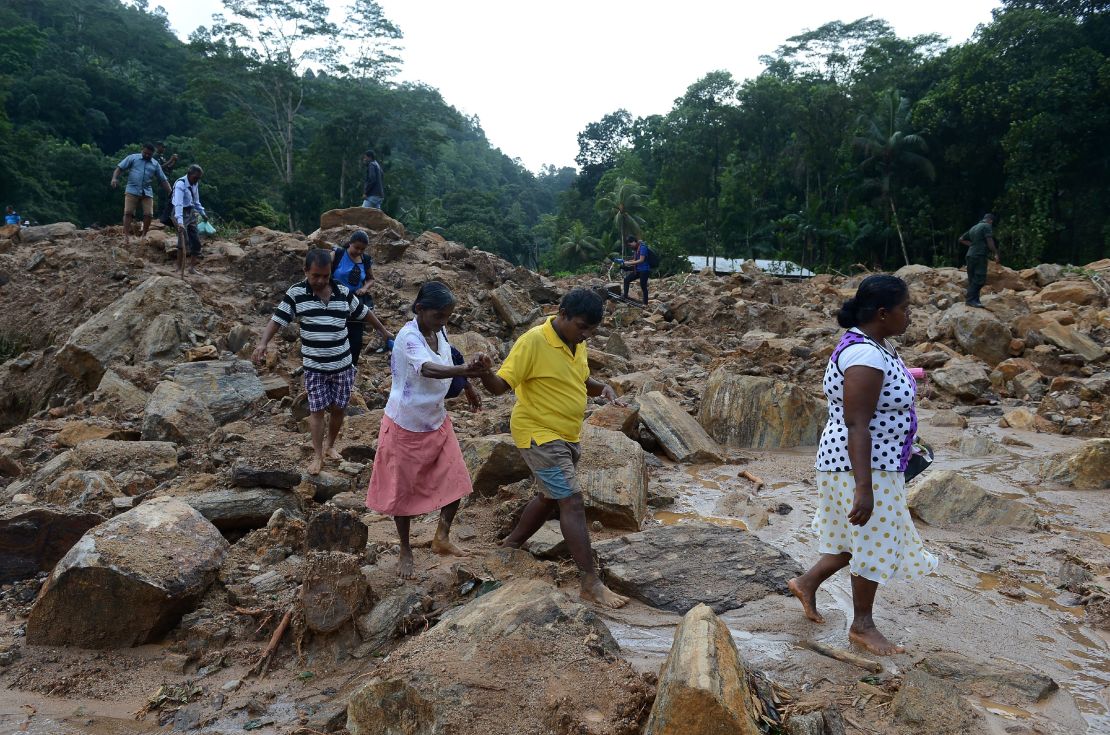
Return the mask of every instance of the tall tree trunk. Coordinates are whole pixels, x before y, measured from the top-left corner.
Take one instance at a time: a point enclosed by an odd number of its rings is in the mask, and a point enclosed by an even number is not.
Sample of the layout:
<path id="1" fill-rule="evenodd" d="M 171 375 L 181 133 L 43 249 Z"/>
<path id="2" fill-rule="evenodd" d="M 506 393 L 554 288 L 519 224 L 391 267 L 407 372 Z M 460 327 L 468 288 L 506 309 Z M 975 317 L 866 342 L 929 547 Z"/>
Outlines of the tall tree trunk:
<path id="1" fill-rule="evenodd" d="M 893 221 L 899 238 L 904 259 L 906 265 L 910 265 L 910 260 L 907 251 L 894 202 L 892 195 L 889 199 L 890 206 L 892 213 Z"/>

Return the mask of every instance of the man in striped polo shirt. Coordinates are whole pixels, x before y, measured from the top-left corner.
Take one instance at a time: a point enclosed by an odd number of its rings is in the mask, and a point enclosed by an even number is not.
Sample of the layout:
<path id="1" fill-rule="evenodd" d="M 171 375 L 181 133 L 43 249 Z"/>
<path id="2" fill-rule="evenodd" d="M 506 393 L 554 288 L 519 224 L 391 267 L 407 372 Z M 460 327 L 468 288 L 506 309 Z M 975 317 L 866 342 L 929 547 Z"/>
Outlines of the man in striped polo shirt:
<path id="1" fill-rule="evenodd" d="M 365 320 L 375 327 L 385 341 L 393 337 L 369 308 L 361 303 L 350 290 L 332 278 L 332 252 L 324 249 L 312 249 L 307 253 L 304 267 L 305 279 L 289 288 L 268 323 L 252 356 L 256 364 L 263 361 L 269 343 L 278 330 L 294 320 L 299 322 L 302 361 L 309 406 L 309 419 L 315 456 L 307 471 L 314 476 L 321 471 L 325 456 L 331 459 L 342 459 L 335 447 L 349 401 L 355 374 L 348 341 L 347 320 Z M 325 444 L 324 434 L 324 411 L 331 415 Z"/>

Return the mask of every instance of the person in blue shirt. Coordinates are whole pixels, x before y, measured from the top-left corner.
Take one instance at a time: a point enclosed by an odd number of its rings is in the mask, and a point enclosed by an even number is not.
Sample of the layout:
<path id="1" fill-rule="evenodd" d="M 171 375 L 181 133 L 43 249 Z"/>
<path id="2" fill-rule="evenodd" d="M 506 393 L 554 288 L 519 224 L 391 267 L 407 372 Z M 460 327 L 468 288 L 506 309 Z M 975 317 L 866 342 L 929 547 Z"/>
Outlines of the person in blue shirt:
<path id="1" fill-rule="evenodd" d="M 351 236 L 346 246 L 333 249 L 332 273 L 334 279 L 351 290 L 362 304 L 373 310 L 374 304 L 370 291 L 374 283 L 372 268 L 372 258 L 368 251 L 369 240 L 367 232 L 357 229 Z M 348 338 L 352 362 L 356 370 L 363 347 L 366 320 L 381 334 L 384 329 L 376 316 L 372 314 L 364 321 L 349 320 L 347 324 Z M 390 350 L 389 341 L 387 337 L 385 347 Z"/>
<path id="2" fill-rule="evenodd" d="M 7 205 L 4 221 L 5 225 L 10 225 L 14 224 L 17 225 L 21 224 L 21 219 L 19 214 L 15 212 L 13 206 Z"/>
<path id="3" fill-rule="evenodd" d="M 133 212 L 141 205 L 143 222 L 141 239 L 145 239 L 150 226 L 153 214 L 153 193 L 152 182 L 157 179 L 167 194 L 171 195 L 171 188 L 167 178 L 160 164 L 154 160 L 154 146 L 148 143 L 143 145 L 142 152 L 128 155 L 115 167 L 110 184 L 112 188 L 118 188 L 118 179 L 121 173 L 127 172 L 128 176 L 125 192 L 124 214 L 123 221 L 125 246 L 129 245 Z"/>
<path id="4" fill-rule="evenodd" d="M 648 304 L 648 280 L 651 268 L 648 262 L 648 246 L 634 235 L 629 235 L 626 239 L 626 244 L 634 248 L 635 257 L 629 260 L 625 260 L 622 267 L 627 270 L 623 280 L 623 296 L 628 299 L 630 284 L 638 278 L 640 285 L 644 305 Z"/>

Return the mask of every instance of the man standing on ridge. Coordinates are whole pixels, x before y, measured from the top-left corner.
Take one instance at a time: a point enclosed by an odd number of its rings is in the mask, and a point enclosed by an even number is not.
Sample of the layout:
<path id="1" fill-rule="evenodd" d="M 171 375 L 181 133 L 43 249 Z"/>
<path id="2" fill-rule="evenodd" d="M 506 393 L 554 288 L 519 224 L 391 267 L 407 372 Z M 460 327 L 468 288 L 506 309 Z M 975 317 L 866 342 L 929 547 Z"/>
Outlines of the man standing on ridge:
<path id="1" fill-rule="evenodd" d="M 365 168 L 364 187 L 363 185 L 364 196 L 363 207 L 368 208 L 381 209 L 384 198 L 383 173 L 381 166 L 377 161 L 373 150 L 365 150 L 363 158 Z"/>
<path id="2" fill-rule="evenodd" d="M 125 197 L 123 222 L 125 247 L 129 244 L 133 214 L 136 208 L 141 205 L 143 222 L 141 238 L 145 239 L 148 232 L 153 214 L 153 192 L 152 183 L 154 179 L 158 179 L 167 195 L 171 195 L 171 187 L 161 165 L 153 159 L 154 146 L 148 143 L 143 145 L 142 152 L 128 155 L 115 168 L 110 182 L 111 188 L 118 188 L 118 178 L 121 173 L 128 172 L 128 178 L 125 190 Z"/>
<path id="3" fill-rule="evenodd" d="M 984 308 L 980 300 L 980 291 L 987 281 L 988 265 L 988 248 L 991 257 L 1000 264 L 1000 257 L 993 235 L 994 214 L 986 213 L 979 223 L 960 236 L 959 243 L 969 247 L 966 255 L 968 284 L 965 301 L 967 305 L 978 308 Z"/>

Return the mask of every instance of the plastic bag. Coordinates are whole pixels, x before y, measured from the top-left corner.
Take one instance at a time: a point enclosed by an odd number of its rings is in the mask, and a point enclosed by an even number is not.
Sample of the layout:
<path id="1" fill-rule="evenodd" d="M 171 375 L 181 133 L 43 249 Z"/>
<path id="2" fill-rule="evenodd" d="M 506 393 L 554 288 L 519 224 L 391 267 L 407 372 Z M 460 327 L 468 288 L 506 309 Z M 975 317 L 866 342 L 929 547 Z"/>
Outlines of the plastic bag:
<path id="1" fill-rule="evenodd" d="M 207 221 L 201 221 L 197 226 L 198 233 L 205 236 L 212 236 L 216 234 L 216 228 Z"/>

